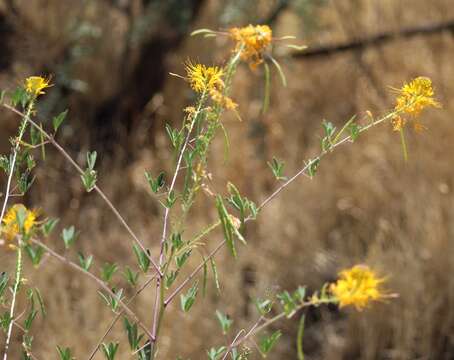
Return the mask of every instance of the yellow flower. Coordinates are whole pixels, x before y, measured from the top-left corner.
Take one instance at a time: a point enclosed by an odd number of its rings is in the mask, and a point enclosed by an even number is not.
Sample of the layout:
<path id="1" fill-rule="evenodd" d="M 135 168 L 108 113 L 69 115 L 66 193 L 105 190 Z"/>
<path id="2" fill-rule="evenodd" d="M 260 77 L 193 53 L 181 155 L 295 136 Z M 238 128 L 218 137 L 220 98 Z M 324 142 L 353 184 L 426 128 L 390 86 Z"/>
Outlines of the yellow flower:
<path id="1" fill-rule="evenodd" d="M 29 93 L 35 96 L 38 96 L 45 93 L 43 90 L 47 88 L 52 86 L 50 83 L 50 78 L 46 79 L 40 76 L 30 76 L 32 77 L 28 77 L 25 81 L 25 90 Z"/>
<path id="2" fill-rule="evenodd" d="M 330 289 L 331 292 L 338 301 L 341 308 L 350 305 L 354 305 L 359 310 L 361 310 L 367 306 L 370 301 L 380 300 L 386 296 L 379 287 L 384 282 L 384 278 L 377 278 L 376 274 L 366 266 L 362 265 L 356 265 L 350 269 L 344 270 L 339 273 L 339 280 L 335 283 L 331 284 Z"/>
<path id="3" fill-rule="evenodd" d="M 3 223 L 1 227 L 1 231 L 5 236 L 8 241 L 12 241 L 20 232 L 17 216 L 19 211 L 23 211 L 25 218 L 23 226 L 23 230 L 25 235 L 29 235 L 37 223 L 38 212 L 35 210 L 28 210 L 24 205 L 20 204 L 15 204 L 7 211 L 3 219 Z"/>
<path id="4" fill-rule="evenodd" d="M 229 30 L 229 34 L 236 44 L 235 51 L 241 51 L 241 59 L 249 63 L 252 68 L 255 68 L 263 62 L 263 54 L 272 41 L 272 31 L 270 27 L 266 25 L 248 25 L 248 26 L 240 28 L 235 27 Z"/>
<path id="5" fill-rule="evenodd" d="M 199 93 L 208 93 L 213 101 L 223 107 L 229 110 L 236 110 L 237 104 L 230 98 L 223 94 L 225 87 L 223 80 L 224 70 L 216 66 L 210 67 L 200 64 L 193 64 L 189 62 L 186 64 L 187 80 L 193 90 Z"/>
<path id="6" fill-rule="evenodd" d="M 434 99 L 434 92 L 431 80 L 426 77 L 418 77 L 408 83 L 403 85 L 401 89 L 398 90 L 398 96 L 396 100 L 395 111 L 399 114 L 394 117 L 393 124 L 394 131 L 400 131 L 405 126 L 406 121 L 401 118 L 400 114 L 407 114 L 416 118 L 421 113 L 424 108 L 431 107 L 441 107 L 440 103 Z"/>
<path id="7" fill-rule="evenodd" d="M 189 61 L 186 65 L 187 79 L 190 85 L 193 90 L 199 93 L 208 92 L 214 90 L 221 90 L 225 87 L 222 78 L 224 74 L 224 70 L 216 66 L 210 67 L 200 64 L 193 64 Z"/>

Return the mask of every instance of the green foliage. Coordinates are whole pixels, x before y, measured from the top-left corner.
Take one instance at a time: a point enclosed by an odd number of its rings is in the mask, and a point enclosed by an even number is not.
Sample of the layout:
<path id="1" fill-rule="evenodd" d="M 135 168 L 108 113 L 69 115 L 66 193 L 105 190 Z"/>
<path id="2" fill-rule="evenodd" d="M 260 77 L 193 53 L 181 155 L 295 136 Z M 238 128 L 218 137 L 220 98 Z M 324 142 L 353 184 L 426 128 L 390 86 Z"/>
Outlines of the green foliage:
<path id="1" fill-rule="evenodd" d="M 68 228 L 64 228 L 62 231 L 61 236 L 62 238 L 66 249 L 69 249 L 74 243 L 76 239 L 77 235 L 75 229 L 76 228 L 72 225 Z"/>
<path id="2" fill-rule="evenodd" d="M 7 288 L 9 281 L 9 277 L 8 273 L 4 272 L 1 272 L 0 275 L 0 305 L 2 302 L 4 293 Z"/>
<path id="3" fill-rule="evenodd" d="M 130 285 L 134 287 L 138 284 L 137 283 L 139 277 L 139 273 L 132 270 L 127 266 L 126 266 L 124 271 L 123 274 L 125 278 Z"/>
<path id="4" fill-rule="evenodd" d="M 273 302 L 271 300 L 267 299 L 256 299 L 255 304 L 258 311 L 261 316 L 265 316 L 267 314 L 271 311 L 273 306 Z"/>
<path id="5" fill-rule="evenodd" d="M 114 360 L 119 346 L 119 343 L 113 343 L 111 342 L 107 344 L 103 343 L 101 344 L 101 348 L 104 355 L 107 360 Z"/>
<path id="6" fill-rule="evenodd" d="M 33 265 L 36 267 L 39 265 L 45 252 L 45 250 L 42 246 L 38 245 L 26 244 L 24 247 L 26 253 L 31 260 Z"/>
<path id="7" fill-rule="evenodd" d="M 182 294 L 180 298 L 181 302 L 181 307 L 184 312 L 188 312 L 190 310 L 194 303 L 198 292 L 198 281 L 196 281 L 186 294 Z"/>
<path id="8" fill-rule="evenodd" d="M 86 271 L 89 271 L 93 261 L 93 256 L 91 255 L 87 257 L 85 257 L 85 255 L 83 253 L 79 252 L 78 255 L 79 262 L 81 267 Z"/>
<path id="9" fill-rule="evenodd" d="M 208 358 L 210 360 L 216 360 L 220 359 L 222 355 L 222 354 L 228 349 L 224 346 L 221 347 L 216 349 L 217 348 L 211 348 L 208 352 L 207 350 Z"/>
<path id="10" fill-rule="evenodd" d="M 276 330 L 272 335 L 262 337 L 259 342 L 259 348 L 262 354 L 266 356 L 271 350 L 277 342 L 281 336 L 282 334 L 280 330 Z"/>
<path id="11" fill-rule="evenodd" d="M 284 162 L 277 159 L 278 158 L 273 157 L 272 161 L 267 163 L 269 164 L 268 165 L 271 169 L 273 173 L 273 174 L 277 180 L 284 180 L 288 179 L 284 176 L 283 177 Z"/>
<path id="12" fill-rule="evenodd" d="M 59 360 L 73 360 L 74 358 L 72 356 L 70 348 L 62 348 L 59 346 L 57 346 L 57 351 L 59 356 Z"/>
<path id="13" fill-rule="evenodd" d="M 156 194 L 165 184 L 165 176 L 164 172 L 160 172 L 156 179 L 152 179 L 154 178 L 147 172 L 145 172 L 145 176 L 148 183 L 152 192 Z"/>
<path id="14" fill-rule="evenodd" d="M 49 236 L 57 224 L 58 224 L 59 220 L 58 218 L 50 218 L 43 223 L 41 227 L 41 230 L 44 236 L 47 237 Z"/>
<path id="15" fill-rule="evenodd" d="M 54 117 L 52 121 L 54 132 L 56 133 L 63 122 L 67 116 L 68 110 L 65 110 L 58 115 Z"/>
<path id="16" fill-rule="evenodd" d="M 97 179 L 97 173 L 94 169 L 97 157 L 97 153 L 98 152 L 94 151 L 92 152 L 88 152 L 87 155 L 87 167 L 83 174 L 81 176 L 82 181 L 85 188 L 87 192 L 90 192 L 95 188 Z"/>
<path id="17" fill-rule="evenodd" d="M 118 269 L 118 265 L 114 263 L 111 263 L 105 262 L 101 269 L 101 278 L 106 282 L 110 282 L 110 281 L 115 273 Z"/>
<path id="18" fill-rule="evenodd" d="M 127 333 L 128 339 L 129 344 L 132 351 L 134 351 L 138 349 L 141 341 L 144 335 L 143 334 L 139 335 L 138 331 L 138 327 L 136 323 L 132 324 L 125 316 L 123 320 L 124 327 Z"/>
<path id="19" fill-rule="evenodd" d="M 221 326 L 223 334 L 226 335 L 227 333 L 230 329 L 232 324 L 233 324 L 233 320 L 231 320 L 228 316 L 223 314 L 223 313 L 218 310 L 216 310 L 216 315 L 219 322 Z"/>
<path id="20" fill-rule="evenodd" d="M 114 296 L 110 294 L 105 294 L 101 291 L 98 291 L 98 292 L 107 305 L 111 308 L 114 313 L 118 310 L 120 302 L 123 298 L 123 289 L 115 290 L 117 289 L 112 289 Z"/>
<path id="21" fill-rule="evenodd" d="M 133 246 L 133 250 L 136 256 L 136 258 L 138 262 L 139 267 L 142 271 L 143 273 L 147 273 L 148 270 L 150 265 L 150 260 L 146 253 L 137 245 L 135 243 Z"/>
<path id="22" fill-rule="evenodd" d="M 303 343 L 304 330 L 305 322 L 305 315 L 303 314 L 300 319 L 298 328 L 297 339 L 297 350 L 298 360 L 304 360 Z"/>

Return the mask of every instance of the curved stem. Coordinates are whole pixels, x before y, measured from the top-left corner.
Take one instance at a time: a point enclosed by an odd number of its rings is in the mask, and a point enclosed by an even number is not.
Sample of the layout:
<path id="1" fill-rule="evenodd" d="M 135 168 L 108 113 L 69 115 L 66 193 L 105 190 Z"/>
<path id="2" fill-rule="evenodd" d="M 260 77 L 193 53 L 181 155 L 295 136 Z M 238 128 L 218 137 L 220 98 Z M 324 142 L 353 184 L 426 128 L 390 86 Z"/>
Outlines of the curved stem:
<path id="1" fill-rule="evenodd" d="M 123 217 L 105 194 L 98 185 L 95 185 L 94 189 L 98 194 L 104 201 L 114 214 L 119 221 L 137 244 L 144 252 L 151 262 L 156 271 L 161 274 L 160 270 L 156 263 L 148 252 L 143 243 L 137 236 L 129 226 Z M 64 149 L 59 143 L 40 126 L 35 122 L 28 117 L 28 122 L 34 127 L 56 148 L 82 176 L 84 172 L 82 169 Z M 19 111 L 13 107 L 7 104 L 0 104 L 5 108 L 15 113 L 23 118 L 27 115 Z"/>
<path id="2" fill-rule="evenodd" d="M 115 293 L 107 286 L 105 282 L 92 273 L 84 269 L 80 266 L 61 255 L 56 252 L 40 241 L 35 239 L 31 239 L 30 241 L 40 246 L 49 254 L 63 263 L 71 267 L 81 273 L 85 275 L 89 278 L 95 282 L 105 291 L 112 297 L 116 298 Z M 120 299 L 118 299 L 118 304 L 125 312 L 129 316 L 141 327 L 151 339 L 152 335 L 148 330 L 146 326 L 141 322 L 136 314 Z"/>
<path id="3" fill-rule="evenodd" d="M 3 360 L 7 360 L 8 356 L 8 352 L 11 338 L 12 330 L 14 322 L 14 315 L 16 300 L 17 295 L 21 281 L 22 271 L 22 250 L 20 244 L 17 248 L 16 269 L 16 274 L 15 283 L 13 289 L 12 300 L 9 317 L 10 317 L 10 321 L 8 329 Z"/>

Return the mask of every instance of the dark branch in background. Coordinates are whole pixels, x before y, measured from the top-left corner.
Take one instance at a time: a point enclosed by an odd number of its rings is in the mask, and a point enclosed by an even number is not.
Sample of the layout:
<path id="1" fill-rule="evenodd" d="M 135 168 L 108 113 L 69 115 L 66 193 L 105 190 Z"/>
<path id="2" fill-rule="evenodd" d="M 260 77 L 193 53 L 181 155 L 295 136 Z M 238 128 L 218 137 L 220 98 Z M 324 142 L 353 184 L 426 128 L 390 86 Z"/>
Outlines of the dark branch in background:
<path id="1" fill-rule="evenodd" d="M 263 21 L 259 22 L 261 24 L 266 24 L 271 25 L 276 21 L 280 14 L 288 8 L 290 4 L 290 0 L 280 0 L 273 10 L 270 13 Z"/>
<path id="2" fill-rule="evenodd" d="M 335 45 L 323 46 L 316 48 L 306 50 L 308 51 L 293 54 L 292 57 L 298 59 L 304 59 L 335 55 L 341 53 L 352 51 L 361 51 L 371 47 L 375 47 L 400 39 L 407 39 L 419 36 L 426 36 L 447 31 L 454 32 L 454 20 L 452 20 L 447 22 L 410 28 L 395 32 L 386 32 L 363 39 L 354 40 L 350 42 Z"/>

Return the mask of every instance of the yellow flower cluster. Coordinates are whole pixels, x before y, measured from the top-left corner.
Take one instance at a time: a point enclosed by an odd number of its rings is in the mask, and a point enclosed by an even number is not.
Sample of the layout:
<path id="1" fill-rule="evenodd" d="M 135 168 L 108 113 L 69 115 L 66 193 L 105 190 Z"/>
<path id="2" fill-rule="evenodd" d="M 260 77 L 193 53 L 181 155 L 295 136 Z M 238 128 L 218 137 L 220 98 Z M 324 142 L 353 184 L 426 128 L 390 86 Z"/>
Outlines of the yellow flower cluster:
<path id="1" fill-rule="evenodd" d="M 24 235 L 29 235 L 37 223 L 38 212 L 35 210 L 29 210 L 22 204 L 15 204 L 7 211 L 3 219 L 3 223 L 1 227 L 1 231 L 5 237 L 8 241 L 12 241 L 15 237 L 21 233 L 19 226 L 18 219 L 18 212 L 21 211 L 25 214 L 25 218 L 23 226 Z"/>
<path id="2" fill-rule="evenodd" d="M 223 94 L 225 86 L 223 79 L 224 74 L 224 70 L 216 66 L 209 67 L 202 64 L 193 64 L 189 62 L 186 65 L 187 79 L 192 89 L 198 93 L 205 93 L 209 94 L 213 101 L 226 108 L 227 109 L 234 109 L 238 106 L 233 100 Z"/>
<path id="3" fill-rule="evenodd" d="M 380 285 L 384 282 L 384 278 L 377 278 L 376 274 L 366 266 L 362 265 L 356 265 L 350 269 L 344 270 L 339 273 L 339 280 L 335 283 L 331 284 L 330 289 L 331 292 L 338 301 L 340 306 L 341 307 L 353 305 L 359 310 L 361 310 L 367 306 L 369 302 L 379 300 L 386 296 L 380 289 Z"/>
<path id="4" fill-rule="evenodd" d="M 407 119 L 403 118 L 400 114 L 407 114 L 416 118 L 421 113 L 424 108 L 431 107 L 441 107 L 440 103 L 434 99 L 434 92 L 431 80 L 426 77 L 417 77 L 408 84 L 404 84 L 402 88 L 398 90 L 398 96 L 396 100 L 395 111 L 397 113 L 392 122 L 394 131 L 399 131 L 407 124 Z M 418 122 L 414 121 L 414 126 L 415 130 L 422 130 L 423 126 Z"/>
<path id="5" fill-rule="evenodd" d="M 46 79 L 40 76 L 33 76 L 26 78 L 24 86 L 26 91 L 36 97 L 40 95 L 45 93 L 43 90 L 47 88 L 52 86 L 50 83 L 50 78 Z"/>
<path id="6" fill-rule="evenodd" d="M 255 68 L 263 62 L 263 54 L 272 41 L 272 31 L 270 27 L 266 25 L 250 25 L 240 28 L 235 27 L 229 30 L 229 34 L 236 44 L 235 51 L 241 51 L 241 59 L 250 63 L 251 68 Z"/>

